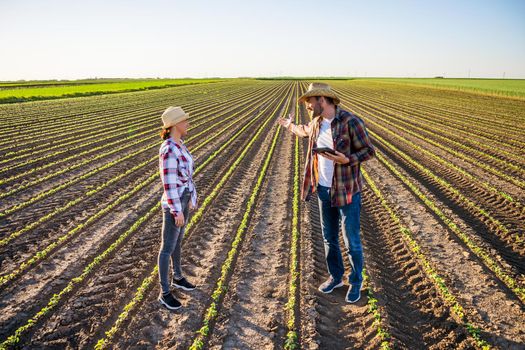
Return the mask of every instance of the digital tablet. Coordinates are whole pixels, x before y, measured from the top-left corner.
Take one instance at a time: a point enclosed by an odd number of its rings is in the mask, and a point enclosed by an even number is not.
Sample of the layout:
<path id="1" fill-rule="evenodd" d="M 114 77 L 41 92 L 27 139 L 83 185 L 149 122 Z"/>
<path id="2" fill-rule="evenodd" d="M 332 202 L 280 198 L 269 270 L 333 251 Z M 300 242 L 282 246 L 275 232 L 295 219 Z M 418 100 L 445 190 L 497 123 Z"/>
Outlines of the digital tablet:
<path id="1" fill-rule="evenodd" d="M 315 146 L 312 150 L 313 152 L 320 153 L 328 153 L 334 155 L 336 155 L 335 151 L 332 149 L 327 147 L 323 147 L 315 148 Z"/>

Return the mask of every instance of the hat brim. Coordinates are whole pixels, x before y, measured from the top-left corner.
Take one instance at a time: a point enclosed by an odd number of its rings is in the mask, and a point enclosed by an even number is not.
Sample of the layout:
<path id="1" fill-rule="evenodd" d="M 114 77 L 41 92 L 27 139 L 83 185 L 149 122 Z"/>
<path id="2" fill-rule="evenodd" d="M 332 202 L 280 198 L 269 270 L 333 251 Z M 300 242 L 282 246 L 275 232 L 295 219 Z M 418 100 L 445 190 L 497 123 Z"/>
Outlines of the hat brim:
<path id="1" fill-rule="evenodd" d="M 306 99 L 310 97 L 319 96 L 329 97 L 333 99 L 336 105 L 340 104 L 340 100 L 335 93 L 327 91 L 323 89 L 324 90 L 314 90 L 308 91 L 297 99 L 300 102 L 305 102 Z"/>
<path id="2" fill-rule="evenodd" d="M 173 122 L 172 122 L 168 125 L 163 125 L 162 128 L 165 129 L 172 127 L 181 122 L 185 120 L 189 119 L 189 113 L 186 113 Z"/>

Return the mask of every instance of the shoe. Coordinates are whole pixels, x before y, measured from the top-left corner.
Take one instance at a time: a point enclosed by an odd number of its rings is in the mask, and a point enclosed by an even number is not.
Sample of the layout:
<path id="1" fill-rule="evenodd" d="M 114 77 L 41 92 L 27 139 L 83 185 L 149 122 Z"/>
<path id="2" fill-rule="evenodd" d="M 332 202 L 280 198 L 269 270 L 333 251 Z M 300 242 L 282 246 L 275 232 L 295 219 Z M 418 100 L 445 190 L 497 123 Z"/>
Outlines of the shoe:
<path id="1" fill-rule="evenodd" d="M 179 280 L 178 280 L 174 278 L 171 285 L 174 287 L 182 289 L 186 291 L 191 291 L 195 289 L 197 287 L 196 286 L 190 283 L 186 278 L 183 277 Z"/>
<path id="2" fill-rule="evenodd" d="M 342 280 L 338 281 L 334 280 L 331 276 L 329 279 L 319 286 L 318 290 L 326 294 L 331 293 L 335 288 L 342 287 L 344 284 Z"/>
<path id="3" fill-rule="evenodd" d="M 167 294 L 161 294 L 158 299 L 160 303 L 170 310 L 176 310 L 180 308 L 181 308 L 182 304 L 175 298 L 171 292 Z"/>
<path id="4" fill-rule="evenodd" d="M 354 303 L 361 299 L 361 291 L 362 283 L 358 283 L 360 284 L 350 286 L 346 295 L 346 302 L 350 303 Z"/>

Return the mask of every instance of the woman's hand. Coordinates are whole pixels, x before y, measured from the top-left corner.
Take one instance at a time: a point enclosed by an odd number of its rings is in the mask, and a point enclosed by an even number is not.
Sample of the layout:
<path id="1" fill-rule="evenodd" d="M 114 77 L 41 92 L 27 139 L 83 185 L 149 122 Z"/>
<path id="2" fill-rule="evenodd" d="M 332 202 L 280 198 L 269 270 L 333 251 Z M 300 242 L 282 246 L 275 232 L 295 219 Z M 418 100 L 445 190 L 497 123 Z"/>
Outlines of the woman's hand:
<path id="1" fill-rule="evenodd" d="M 342 153 L 336 150 L 335 151 L 336 155 L 334 155 L 325 152 L 319 153 L 320 155 L 339 164 L 346 164 L 350 162 L 350 160 Z"/>
<path id="2" fill-rule="evenodd" d="M 178 212 L 178 214 L 176 215 L 174 215 L 175 221 L 176 226 L 181 227 L 184 225 L 185 218 L 182 212 Z"/>

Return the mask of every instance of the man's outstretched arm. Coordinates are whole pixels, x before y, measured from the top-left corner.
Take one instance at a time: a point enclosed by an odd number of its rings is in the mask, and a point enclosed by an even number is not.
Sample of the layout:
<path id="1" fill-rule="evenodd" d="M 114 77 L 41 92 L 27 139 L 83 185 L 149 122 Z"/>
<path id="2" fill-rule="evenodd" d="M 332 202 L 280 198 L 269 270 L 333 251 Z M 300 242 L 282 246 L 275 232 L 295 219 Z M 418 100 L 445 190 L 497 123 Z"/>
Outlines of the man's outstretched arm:
<path id="1" fill-rule="evenodd" d="M 279 118 L 279 120 L 278 121 L 280 125 L 284 127 L 291 132 L 298 136 L 303 137 L 309 137 L 311 130 L 311 122 L 307 124 L 303 125 L 299 124 L 297 125 L 293 123 L 292 123 L 290 119 L 283 118 Z"/>

